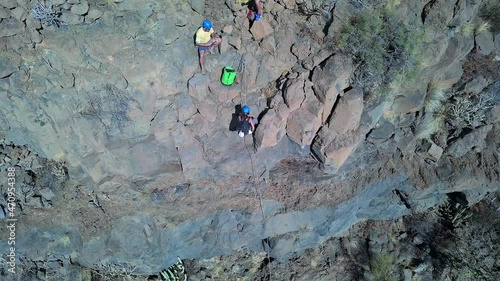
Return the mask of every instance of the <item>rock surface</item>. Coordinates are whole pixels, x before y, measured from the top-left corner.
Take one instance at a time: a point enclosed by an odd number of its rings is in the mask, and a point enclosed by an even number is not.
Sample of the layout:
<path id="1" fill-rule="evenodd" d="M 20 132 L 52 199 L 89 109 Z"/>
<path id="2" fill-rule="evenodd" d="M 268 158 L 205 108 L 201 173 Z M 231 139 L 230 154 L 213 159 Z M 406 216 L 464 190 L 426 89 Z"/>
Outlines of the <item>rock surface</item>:
<path id="1" fill-rule="evenodd" d="M 60 13 L 60 26 L 35 20 L 29 12 L 32 1 L 0 0 L 0 95 L 0 168 L 16 167 L 19 226 L 16 231 L 18 256 L 53 275 L 54 280 L 90 280 L 95 274 L 134 269 L 131 275 L 152 276 L 180 259 L 213 259 L 245 249 L 255 254 L 255 263 L 230 269 L 234 278 L 243 267 L 263 272 L 268 249 L 273 265 L 300 256 L 319 243 L 345 235 L 353 225 L 366 220 L 388 220 L 437 206 L 451 193 L 461 191 L 471 203 L 498 189 L 498 159 L 499 109 L 495 100 L 488 101 L 484 117 L 474 128 L 439 127 L 423 140 L 415 139 L 415 126 L 422 121 L 429 86 L 433 80 L 448 94 L 464 91 L 480 96 L 495 90 L 497 61 L 485 55 L 499 41 L 488 31 L 475 36 L 480 58 L 471 62 L 474 39 L 447 28 L 451 21 L 459 25 L 477 16 L 478 5 L 464 2 L 399 3 L 396 13 L 424 15 L 417 28 L 425 27 L 428 38 L 422 69 L 413 83 L 365 89 L 356 59 L 331 44 L 341 25 L 335 23 L 348 19 L 352 11 L 363 7 L 355 1 L 338 2 L 330 14 L 335 14 L 334 25 L 314 8 L 314 1 L 265 1 L 263 19 L 249 26 L 245 6 L 232 1 L 164 1 L 146 4 L 140 1 L 52 1 L 53 12 Z M 212 19 L 217 34 L 222 30 L 224 46 L 205 55 L 206 74 L 200 73 L 193 35 L 205 17 Z M 241 139 L 236 133 L 237 117 L 244 105 L 250 106 L 259 123 L 254 134 Z M 240 69 L 233 86 L 220 85 L 222 69 L 229 65 Z M 390 240 L 385 233 L 373 231 L 368 241 L 374 253 Z M 404 275 L 425 274 L 430 264 L 424 260 Z M 43 271 L 25 269 L 22 280 L 32 280 Z M 1 199 L 0 219 L 9 215 Z M 303 280 L 321 280 L 314 271 Z M 351 266 L 334 257 L 330 258 L 345 268 Z M 441 104 L 450 112 L 451 98 Z M 478 60 L 486 67 L 473 69 Z M 0 229 L 1 237 L 7 237 L 7 229 Z M 7 253 L 6 243 L 1 244 L 2 251 Z M 415 237 L 416 245 L 425 243 Z M 319 266 L 314 259 L 306 262 Z M 362 280 L 362 275 L 348 280 Z"/>

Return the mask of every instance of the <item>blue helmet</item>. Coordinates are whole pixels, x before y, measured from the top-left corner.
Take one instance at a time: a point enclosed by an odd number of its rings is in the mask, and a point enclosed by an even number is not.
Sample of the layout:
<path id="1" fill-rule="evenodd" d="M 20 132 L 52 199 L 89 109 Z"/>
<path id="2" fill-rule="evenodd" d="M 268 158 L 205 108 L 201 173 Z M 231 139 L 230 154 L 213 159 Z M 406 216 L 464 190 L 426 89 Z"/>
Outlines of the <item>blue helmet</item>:
<path id="1" fill-rule="evenodd" d="M 244 112 L 242 113 L 249 114 L 250 112 L 250 108 L 249 107 L 245 105 L 242 110 Z"/>
<path id="2" fill-rule="evenodd" d="M 211 21 L 210 21 L 206 19 L 206 20 L 203 21 L 202 26 L 203 28 L 211 30 L 210 29 L 212 28 L 212 24 Z"/>

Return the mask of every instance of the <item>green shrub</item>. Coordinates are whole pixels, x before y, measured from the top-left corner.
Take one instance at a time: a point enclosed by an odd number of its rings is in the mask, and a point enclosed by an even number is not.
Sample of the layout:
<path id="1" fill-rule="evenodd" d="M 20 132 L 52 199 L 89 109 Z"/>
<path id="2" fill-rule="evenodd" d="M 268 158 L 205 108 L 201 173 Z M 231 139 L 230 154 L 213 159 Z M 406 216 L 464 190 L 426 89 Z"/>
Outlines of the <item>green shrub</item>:
<path id="1" fill-rule="evenodd" d="M 382 253 L 370 261 L 370 267 L 373 278 L 374 281 L 397 281 L 398 279 L 392 273 L 392 267 L 394 264 L 394 258 L 390 254 L 386 253 Z"/>
<path id="2" fill-rule="evenodd" d="M 398 76 L 398 79 L 413 79 L 418 75 L 419 55 L 423 39 L 423 33 L 411 24 L 404 21 L 391 10 L 380 8 L 377 9 L 368 7 L 363 10 L 357 12 L 346 22 L 341 26 L 338 46 L 342 51 L 353 55 L 355 59 L 360 65 L 359 71 L 356 74 L 358 80 L 369 87 L 376 83 L 388 84 Z"/>
<path id="3" fill-rule="evenodd" d="M 481 7 L 480 12 L 479 14 L 481 18 L 489 22 L 491 32 L 496 33 L 500 32 L 500 1 L 498 0 L 493 0 Z"/>

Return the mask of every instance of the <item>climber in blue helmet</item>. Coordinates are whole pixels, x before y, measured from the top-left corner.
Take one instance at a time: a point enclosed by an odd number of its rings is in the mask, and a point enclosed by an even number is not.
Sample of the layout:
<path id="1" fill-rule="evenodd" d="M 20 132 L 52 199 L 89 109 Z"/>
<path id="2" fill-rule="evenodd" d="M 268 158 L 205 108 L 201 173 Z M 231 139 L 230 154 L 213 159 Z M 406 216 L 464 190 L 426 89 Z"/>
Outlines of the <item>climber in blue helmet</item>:
<path id="1" fill-rule="evenodd" d="M 205 73 L 204 60 L 205 52 L 210 49 L 217 46 L 221 43 L 221 38 L 216 38 L 214 32 L 213 26 L 211 21 L 206 19 L 203 22 L 201 27 L 197 30 L 195 38 L 195 43 L 198 47 L 199 55 L 199 62 L 201 70 L 203 74 Z"/>
<path id="2" fill-rule="evenodd" d="M 237 132 L 240 137 L 244 137 L 245 135 L 252 134 L 255 130 L 255 125 L 259 124 L 258 123 L 258 120 L 251 116 L 250 115 L 250 109 L 249 107 L 245 105 L 242 109 L 242 111 L 238 117 L 238 128 Z"/>

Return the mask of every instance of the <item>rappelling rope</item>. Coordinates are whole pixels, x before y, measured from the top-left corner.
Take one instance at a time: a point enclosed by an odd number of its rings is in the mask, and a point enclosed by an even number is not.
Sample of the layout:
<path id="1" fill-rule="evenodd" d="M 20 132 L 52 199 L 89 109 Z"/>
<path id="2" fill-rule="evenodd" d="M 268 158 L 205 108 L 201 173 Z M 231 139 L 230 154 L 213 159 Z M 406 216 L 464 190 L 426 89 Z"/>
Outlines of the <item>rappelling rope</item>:
<path id="1" fill-rule="evenodd" d="M 246 66 L 246 61 L 244 57 L 242 56 L 239 63 L 238 70 L 238 74 L 240 74 L 241 78 L 241 86 L 240 93 L 241 105 L 246 105 L 247 100 L 246 99 L 247 90 L 246 85 L 246 78 L 244 74 Z"/>
<path id="2" fill-rule="evenodd" d="M 244 143 L 247 151 L 250 157 L 252 170 L 253 184 L 254 189 L 257 197 L 259 201 L 259 204 L 262 216 L 264 232 L 266 231 L 266 221 L 264 211 L 263 209 L 262 198 L 260 194 L 259 190 L 257 187 L 257 183 L 254 163 L 253 156 L 246 142 L 245 138 L 243 138 Z M 269 240 L 267 240 L 267 244 L 268 244 L 266 249 L 268 265 L 268 269 L 269 279 L 267 280 L 272 280 L 272 274 L 270 254 L 270 244 Z"/>
<path id="3" fill-rule="evenodd" d="M 262 216 L 264 232 L 266 231 L 266 221 L 262 202 L 262 198 L 259 191 L 257 187 L 257 179 L 255 170 L 255 166 L 253 158 L 253 155 L 247 145 L 245 138 L 243 138 L 244 143 L 247 151 L 250 157 L 252 171 L 253 185 L 256 195 L 259 201 L 259 204 Z M 247 91 L 246 86 L 246 75 L 244 75 L 246 63 L 245 58 L 241 57 L 238 68 L 238 74 L 242 75 L 241 81 L 241 85 L 240 96 L 241 104 L 242 106 L 246 105 L 247 100 L 246 99 L 246 95 Z M 272 280 L 272 275 L 270 253 L 270 244 L 268 239 L 267 241 L 268 244 L 266 250 L 267 255 L 269 280 Z"/>

